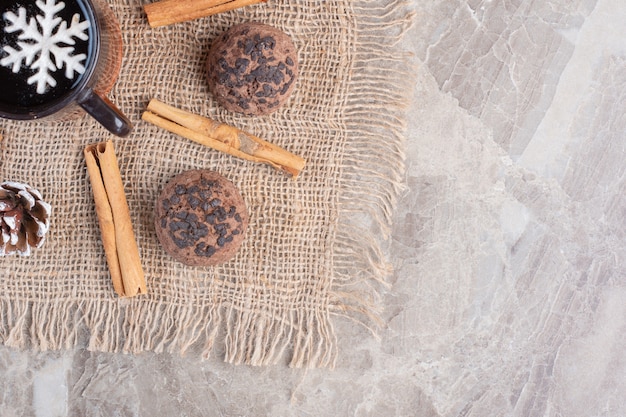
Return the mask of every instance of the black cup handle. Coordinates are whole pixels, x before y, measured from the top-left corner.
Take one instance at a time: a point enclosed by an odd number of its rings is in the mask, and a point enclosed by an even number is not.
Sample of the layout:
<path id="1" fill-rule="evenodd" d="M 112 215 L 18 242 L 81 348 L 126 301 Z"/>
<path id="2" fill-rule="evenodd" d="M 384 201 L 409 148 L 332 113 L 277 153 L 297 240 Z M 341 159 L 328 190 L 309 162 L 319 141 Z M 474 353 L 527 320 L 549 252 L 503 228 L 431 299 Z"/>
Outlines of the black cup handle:
<path id="1" fill-rule="evenodd" d="M 108 130 L 115 135 L 122 137 L 127 136 L 132 130 L 132 125 L 130 121 L 111 101 L 95 92 L 90 88 L 76 102 L 90 115 Z"/>

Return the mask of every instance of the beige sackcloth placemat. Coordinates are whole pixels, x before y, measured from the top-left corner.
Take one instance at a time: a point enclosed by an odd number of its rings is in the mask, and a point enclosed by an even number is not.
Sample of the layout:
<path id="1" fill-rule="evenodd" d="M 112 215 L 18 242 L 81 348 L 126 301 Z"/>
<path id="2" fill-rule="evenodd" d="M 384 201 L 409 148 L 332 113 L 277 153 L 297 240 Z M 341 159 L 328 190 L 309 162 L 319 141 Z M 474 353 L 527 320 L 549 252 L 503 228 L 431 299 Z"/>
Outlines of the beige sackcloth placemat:
<path id="1" fill-rule="evenodd" d="M 137 353 L 145 351 L 168 352 L 208 357 L 216 343 L 223 343 L 224 360 L 238 364 L 264 365 L 284 362 L 296 367 L 333 367 L 340 350 L 333 326 L 334 315 L 344 316 L 375 329 L 381 308 L 380 293 L 390 269 L 380 246 L 389 230 L 394 203 L 402 183 L 404 108 L 412 89 L 411 74 L 402 55 L 393 48 L 412 19 L 404 3 L 395 1 L 314 0 L 274 1 L 180 24 L 150 29 L 140 0 L 108 0 L 120 22 L 125 44 L 122 71 L 110 97 L 136 125 L 129 137 L 116 139 L 89 117 L 62 123 L 0 121 L 0 179 L 27 183 L 38 189 L 52 206 L 51 226 L 45 244 L 29 257 L 0 257 L 0 341 L 8 346 L 46 350 L 80 347 L 99 351 Z M 153 226 L 153 206 L 160 190 L 176 173 L 204 167 L 223 174 L 239 187 L 251 213 L 247 238 L 237 256 L 226 264 L 209 268 L 188 267 L 173 260 L 159 246 Z M 296 89 L 285 106 L 267 117 L 249 117 L 224 111 L 213 99 L 205 82 L 203 66 L 212 40 L 231 25 L 251 20 L 273 25 L 290 34 L 298 50 L 300 71 Z M 85 145 L 110 139 L 114 141 L 149 293 L 145 295 L 121 300 L 113 291 L 100 238 L 92 194 L 82 152 Z M 296 181 L 268 166 L 254 164 L 214 151 L 145 123 L 139 118 L 151 98 L 224 122 L 254 134 L 307 159 L 307 165 Z"/>

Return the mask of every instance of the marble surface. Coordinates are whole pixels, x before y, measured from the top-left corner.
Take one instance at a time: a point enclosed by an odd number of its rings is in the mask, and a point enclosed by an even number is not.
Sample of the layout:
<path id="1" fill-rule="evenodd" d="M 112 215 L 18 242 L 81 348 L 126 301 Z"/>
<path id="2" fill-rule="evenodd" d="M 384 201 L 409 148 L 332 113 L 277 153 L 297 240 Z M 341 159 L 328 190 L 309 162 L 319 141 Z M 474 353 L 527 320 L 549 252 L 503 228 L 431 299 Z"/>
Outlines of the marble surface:
<path id="1" fill-rule="evenodd" d="M 401 44 L 415 60 L 417 76 L 408 132 L 406 186 L 395 215 L 393 233 L 387 247 L 396 271 L 384 297 L 385 325 L 377 337 L 350 322 L 336 322 L 341 354 L 335 370 L 299 370 L 280 366 L 257 368 L 224 364 L 218 350 L 208 362 L 153 353 L 134 356 L 86 352 L 80 349 L 58 352 L 17 351 L 0 346 L 0 416 L 550 416 L 626 416 L 626 90 L 626 3 L 622 0 L 412 0 L 417 20 Z"/>

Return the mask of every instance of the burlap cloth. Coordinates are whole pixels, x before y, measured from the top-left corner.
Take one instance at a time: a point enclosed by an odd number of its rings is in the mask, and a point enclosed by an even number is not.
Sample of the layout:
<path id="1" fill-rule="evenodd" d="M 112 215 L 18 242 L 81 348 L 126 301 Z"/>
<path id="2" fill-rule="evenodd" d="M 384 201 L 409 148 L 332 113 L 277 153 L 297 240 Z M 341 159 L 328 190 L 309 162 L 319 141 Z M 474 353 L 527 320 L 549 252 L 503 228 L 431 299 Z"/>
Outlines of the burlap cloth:
<path id="1" fill-rule="evenodd" d="M 275 1 L 195 21 L 152 30 L 148 25 L 141 0 L 110 0 L 109 5 L 119 19 L 125 42 L 123 69 L 110 97 L 135 123 L 135 130 L 127 139 L 114 138 L 89 117 L 57 124 L 1 121 L 0 179 L 25 182 L 40 190 L 53 207 L 51 228 L 45 245 L 28 257 L 0 257 L 0 340 L 7 346 L 47 350 L 79 347 L 108 352 L 176 352 L 208 356 L 217 342 L 222 344 L 226 362 L 263 365 L 286 361 L 292 366 L 333 366 L 339 349 L 332 323 L 334 314 L 374 327 L 381 307 L 379 293 L 390 270 L 380 245 L 389 229 L 391 215 L 403 171 L 403 107 L 413 86 L 402 56 L 392 48 L 411 19 L 402 3 L 390 1 L 315 0 Z M 251 221 L 245 243 L 234 260 L 214 268 L 186 267 L 167 256 L 158 244 L 153 225 L 153 208 L 160 189 L 176 174 L 194 168 L 210 168 L 226 176 L 240 188 L 249 208 Z M 227 112 L 213 101 L 204 79 L 203 67 L 211 40 L 230 26 L 250 19 L 273 25 L 291 35 L 298 50 L 301 70 L 297 86 L 287 105 L 268 117 L 248 117 Z M 120 300 L 113 291 L 99 234 L 93 199 L 82 153 L 84 145 L 109 139 L 114 141 L 149 291 L 149 295 Z M 240 127 L 305 158 L 308 164 L 297 181 L 269 167 L 239 160 L 206 148 L 142 122 L 140 116 L 151 98 Z"/>

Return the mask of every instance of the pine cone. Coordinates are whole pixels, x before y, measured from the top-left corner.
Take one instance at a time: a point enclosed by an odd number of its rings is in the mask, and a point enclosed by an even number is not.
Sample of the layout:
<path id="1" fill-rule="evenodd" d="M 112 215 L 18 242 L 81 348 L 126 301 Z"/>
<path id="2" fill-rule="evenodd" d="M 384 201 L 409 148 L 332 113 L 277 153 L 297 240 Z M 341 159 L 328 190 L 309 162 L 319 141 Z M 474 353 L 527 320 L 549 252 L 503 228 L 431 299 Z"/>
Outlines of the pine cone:
<path id="1" fill-rule="evenodd" d="M 50 205 L 43 201 L 40 193 L 28 185 L 14 182 L 2 182 L 0 188 L 0 256 L 10 255 L 16 253 L 22 256 L 27 256 L 31 254 L 31 247 L 40 247 L 44 242 L 46 233 L 49 227 L 49 221 Z"/>

